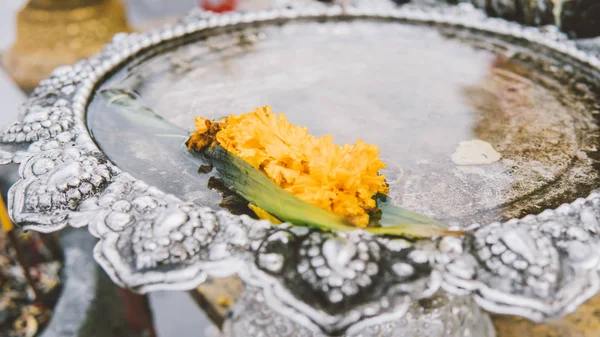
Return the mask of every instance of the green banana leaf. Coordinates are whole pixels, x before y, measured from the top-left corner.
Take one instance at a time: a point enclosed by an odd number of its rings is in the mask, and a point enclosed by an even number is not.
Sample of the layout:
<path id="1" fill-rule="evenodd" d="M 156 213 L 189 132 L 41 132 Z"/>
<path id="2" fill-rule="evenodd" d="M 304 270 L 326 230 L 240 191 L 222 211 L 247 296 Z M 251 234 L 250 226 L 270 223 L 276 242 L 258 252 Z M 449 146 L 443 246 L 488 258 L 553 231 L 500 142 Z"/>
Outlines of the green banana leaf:
<path id="1" fill-rule="evenodd" d="M 208 162 L 214 167 L 225 186 L 239 194 L 249 202 L 255 205 L 281 220 L 299 226 L 305 226 L 327 230 L 348 231 L 358 229 L 342 217 L 301 200 L 272 182 L 267 176 L 244 161 L 218 145 L 216 145 L 202 153 L 191 152 L 190 159 L 197 165 L 202 166 Z M 380 218 L 369 227 L 362 229 L 374 234 L 420 238 L 444 235 L 452 235 L 456 232 L 448 232 L 445 224 L 422 215 L 391 204 L 386 197 L 377 198 L 377 205 L 380 211 Z M 138 103 L 134 96 L 125 91 L 117 89 L 102 90 L 100 95 L 106 99 L 107 103 L 114 107 L 129 121 L 143 132 L 148 132 L 158 137 L 181 138 L 182 142 L 190 137 L 188 132 L 170 123 L 151 110 Z"/>

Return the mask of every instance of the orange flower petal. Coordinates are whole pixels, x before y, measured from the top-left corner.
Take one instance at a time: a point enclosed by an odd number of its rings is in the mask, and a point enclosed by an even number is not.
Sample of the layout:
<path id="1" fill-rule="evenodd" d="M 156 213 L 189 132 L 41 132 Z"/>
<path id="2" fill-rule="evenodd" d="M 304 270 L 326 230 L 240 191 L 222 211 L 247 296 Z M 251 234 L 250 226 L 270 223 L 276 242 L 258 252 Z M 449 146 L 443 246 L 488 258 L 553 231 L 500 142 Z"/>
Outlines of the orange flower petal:
<path id="1" fill-rule="evenodd" d="M 265 173 L 273 182 L 303 200 L 340 215 L 345 216 L 357 225 L 364 227 L 369 223 L 368 212 L 377 207 L 373 196 L 378 193 L 388 193 L 388 188 L 384 176 L 377 173 L 386 166 L 378 157 L 379 153 L 378 147 L 358 139 L 354 145 L 346 144 L 341 146 L 334 144 L 332 136 L 315 137 L 309 134 L 307 128 L 294 125 L 288 121 L 285 115 L 273 113 L 271 107 L 266 106 L 238 116 L 230 116 L 217 123 L 201 118 L 196 118 L 197 131 L 191 137 L 189 143 L 206 146 L 207 140 L 203 135 L 208 134 L 218 126 L 218 132 L 212 137 L 223 147 Z"/>

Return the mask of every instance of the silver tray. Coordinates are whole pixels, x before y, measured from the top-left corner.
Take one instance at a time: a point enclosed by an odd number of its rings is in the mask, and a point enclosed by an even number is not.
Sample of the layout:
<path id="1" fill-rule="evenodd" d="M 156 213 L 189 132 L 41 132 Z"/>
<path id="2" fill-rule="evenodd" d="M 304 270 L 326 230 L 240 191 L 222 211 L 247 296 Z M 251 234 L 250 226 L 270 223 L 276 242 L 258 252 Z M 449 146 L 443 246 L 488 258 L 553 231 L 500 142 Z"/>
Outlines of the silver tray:
<path id="1" fill-rule="evenodd" d="M 555 30 L 531 28 L 487 17 L 469 7 L 398 7 L 369 4 L 346 8 L 322 6 L 217 15 L 194 12 L 176 24 L 148 32 L 117 36 L 100 54 L 71 66 L 61 67 L 39 85 L 23 107 L 18 121 L 3 131 L 0 157 L 3 164 L 19 163 L 21 179 L 8 193 L 11 218 L 26 229 L 50 233 L 68 226 L 85 227 L 100 240 L 94 250 L 95 258 L 117 284 L 140 292 L 193 289 L 208 278 L 238 274 L 249 288 L 242 306 L 251 307 L 247 298 L 260 300 L 260 306 L 309 335 L 316 331 L 332 335 L 377 335 L 373 327 L 414 318 L 414 310 L 441 322 L 450 318 L 413 307 L 419 300 L 440 297 L 452 300 L 454 308 L 463 307 L 482 331 L 490 329 L 485 317 L 472 301 L 489 312 L 518 315 L 542 322 L 570 313 L 598 291 L 600 193 L 592 192 L 585 198 L 567 195 L 573 202 L 522 217 L 506 207 L 509 220 L 494 212 L 484 216 L 468 213 L 446 216 L 455 229 L 467 230 L 466 235 L 419 241 L 370 235 L 360 230 L 348 233 L 323 232 L 255 220 L 246 215 L 234 215 L 228 210 L 202 206 L 202 202 L 176 193 L 182 188 L 169 185 L 170 179 L 160 180 L 141 168 L 131 171 L 113 163 L 113 155 L 105 153 L 101 134 L 90 133 L 91 119 L 104 117 L 92 110 L 96 93 L 118 76 L 120 70 L 152 60 L 155 55 L 182 46 L 205 43 L 206 37 L 224 35 L 243 30 L 260 37 L 261 27 L 323 27 L 329 32 L 356 26 L 366 31 L 376 26 L 418 26 L 422 32 L 437 30 L 460 39 L 497 42 L 485 44 L 508 55 L 543 55 L 548 71 L 561 79 L 570 78 L 581 92 L 592 91 L 600 69 L 600 59 L 581 50 Z M 548 185 L 545 195 L 565 185 Z M 467 328 L 458 326 L 463 336 L 471 335 Z M 431 204 L 425 213 L 437 211 Z"/>

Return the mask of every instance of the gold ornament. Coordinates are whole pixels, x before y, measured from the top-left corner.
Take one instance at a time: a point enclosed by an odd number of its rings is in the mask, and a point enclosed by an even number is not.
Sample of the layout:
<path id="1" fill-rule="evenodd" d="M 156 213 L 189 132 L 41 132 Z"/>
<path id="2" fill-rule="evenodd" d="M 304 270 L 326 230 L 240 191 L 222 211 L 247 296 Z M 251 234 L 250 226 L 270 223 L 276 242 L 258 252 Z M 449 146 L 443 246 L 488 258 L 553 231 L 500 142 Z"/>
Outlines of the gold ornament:
<path id="1" fill-rule="evenodd" d="M 72 64 L 83 58 L 86 58 L 98 52 L 117 32 L 127 32 L 132 31 L 128 25 L 124 5 L 118 0 L 30 0 L 26 6 L 18 13 L 16 21 L 16 41 L 12 47 L 3 57 L 2 62 L 5 69 L 17 84 L 25 91 L 31 91 L 38 85 L 39 81 L 49 76 L 53 69 L 62 65 Z"/>
<path id="2" fill-rule="evenodd" d="M 559 318 L 549 323 L 543 324 L 537 324 L 526 319 L 514 316 L 493 315 L 492 319 L 497 330 L 497 337 L 515 337 L 519 336 L 536 337 L 595 337 L 600 336 L 600 295 L 596 295 L 578 308 L 575 312 L 565 317 Z"/>

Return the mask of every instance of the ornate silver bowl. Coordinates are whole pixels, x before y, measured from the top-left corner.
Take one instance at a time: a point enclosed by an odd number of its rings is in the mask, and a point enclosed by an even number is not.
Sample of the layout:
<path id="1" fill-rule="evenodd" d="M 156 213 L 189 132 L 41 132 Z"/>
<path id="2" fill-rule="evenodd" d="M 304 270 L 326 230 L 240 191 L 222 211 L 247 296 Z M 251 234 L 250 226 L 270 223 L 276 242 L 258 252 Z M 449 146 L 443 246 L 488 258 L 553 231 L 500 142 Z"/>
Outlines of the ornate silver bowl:
<path id="1" fill-rule="evenodd" d="M 216 15 L 194 12 L 174 25 L 144 33 L 117 36 L 100 54 L 71 66 L 60 67 L 34 91 L 22 109 L 19 119 L 0 136 L 2 164 L 19 163 L 21 180 L 9 191 L 9 207 L 12 218 L 26 229 L 50 233 L 68 226 L 87 228 L 99 241 L 94 250 L 96 260 L 117 284 L 140 292 L 192 289 L 208 278 L 238 274 L 248 287 L 227 327 L 232 336 L 244 331 L 274 335 L 308 336 L 317 333 L 333 335 L 392 335 L 400 331 L 417 337 L 437 322 L 443 325 L 434 332 L 440 336 L 493 335 L 486 317 L 475 304 L 490 312 L 518 315 L 540 322 L 568 314 L 598 291 L 600 193 L 593 193 L 556 208 L 509 220 L 470 224 L 451 217 L 454 228 L 467 231 L 463 236 L 419 241 L 371 235 L 359 230 L 348 233 L 323 232 L 286 225 L 276 225 L 213 207 L 201 207 L 198 203 L 166 192 L 137 177 L 138 172 L 127 172 L 113 163 L 113 158 L 98 147 L 100 135 L 92 137 L 88 118 L 103 118 L 87 110 L 99 89 L 113 78 L 117 70 L 144 63 L 160 51 L 182 45 L 199 44 L 207 37 L 260 27 L 337 25 L 343 30 L 355 23 L 379 24 L 417 26 L 461 36 L 473 35 L 505 43 L 491 43 L 506 51 L 506 45 L 516 46 L 510 53 L 534 53 L 552 60 L 545 69 L 571 79 L 580 90 L 593 86 L 600 67 L 600 59 L 577 49 L 574 44 L 552 29 L 541 30 L 486 17 L 470 7 L 378 7 L 372 4 L 346 8 L 323 6 Z M 283 329 L 269 332 L 269 319 L 261 322 L 246 312 L 262 312 Z M 436 303 L 430 311 L 422 307 L 426 299 Z M 549 186 L 545 193 L 559 187 Z"/>

